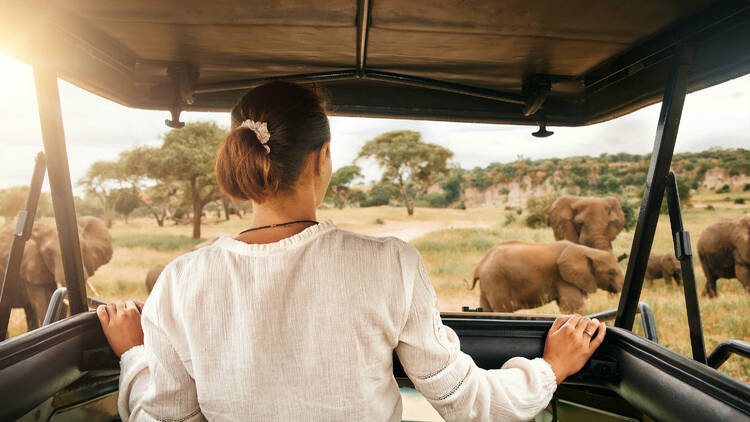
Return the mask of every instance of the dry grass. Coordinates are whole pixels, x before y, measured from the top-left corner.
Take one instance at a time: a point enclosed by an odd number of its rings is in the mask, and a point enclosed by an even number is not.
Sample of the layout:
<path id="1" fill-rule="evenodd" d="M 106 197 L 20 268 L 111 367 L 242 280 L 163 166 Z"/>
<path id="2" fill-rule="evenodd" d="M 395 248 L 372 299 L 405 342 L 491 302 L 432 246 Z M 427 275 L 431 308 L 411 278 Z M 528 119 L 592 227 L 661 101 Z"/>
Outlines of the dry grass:
<path id="1" fill-rule="evenodd" d="M 459 310 L 462 305 L 478 306 L 478 292 L 465 290 L 462 280 L 471 278 L 475 266 L 490 246 L 502 240 L 518 239 L 543 242 L 554 240 L 550 229 L 527 229 L 518 222 L 502 227 L 507 211 L 495 208 L 451 209 L 417 209 L 414 217 L 408 217 L 404 209 L 388 206 L 356 209 L 325 209 L 320 211 L 319 220 L 331 219 L 343 228 L 363 233 L 392 231 L 415 225 L 465 226 L 488 225 L 489 229 L 448 229 L 430 233 L 413 241 L 423 255 L 443 310 Z M 116 245 L 113 260 L 97 272 L 90 280 L 103 299 L 146 298 L 145 275 L 151 266 L 166 263 L 189 249 L 195 242 L 190 239 L 191 227 L 168 225 L 160 228 L 150 219 L 135 219 L 127 225 L 118 220 L 111 231 Z M 737 280 L 721 280 L 719 284 L 719 298 L 711 300 L 700 298 L 707 347 L 709 351 L 725 339 L 733 338 L 750 341 L 750 326 L 747 319 L 750 299 Z M 683 293 L 680 288 L 664 285 L 663 281 L 658 281 L 652 286 L 645 285 L 641 299 L 649 304 L 654 311 L 661 344 L 689 357 L 690 347 Z M 700 234 L 706 226 L 720 218 L 737 218 L 750 209 L 733 205 L 709 211 L 698 207 L 686 210 L 684 214 L 686 228 L 691 232 L 694 252 Z M 202 228 L 203 239 L 239 232 L 249 224 L 248 216 L 241 220 L 234 217 L 229 221 L 207 218 Z M 589 313 L 617 307 L 619 297 L 601 291 L 588 297 L 584 312 Z M 653 248 L 653 252 L 671 252 L 672 248 L 668 218 L 662 215 Z M 747 360 L 733 358 L 722 367 L 723 372 L 750 382 L 750 365 Z M 613 245 L 617 254 L 629 251 L 633 237 L 633 231 L 622 233 Z M 14 310 L 11 322 L 11 334 L 16 335 L 26 330 L 23 311 Z M 703 288 L 705 280 L 696 257 L 695 268 L 699 290 Z M 523 312 L 558 312 L 556 303 Z M 695 202 L 716 203 L 718 195 L 712 195 Z M 379 218 L 384 224 L 376 223 Z"/>

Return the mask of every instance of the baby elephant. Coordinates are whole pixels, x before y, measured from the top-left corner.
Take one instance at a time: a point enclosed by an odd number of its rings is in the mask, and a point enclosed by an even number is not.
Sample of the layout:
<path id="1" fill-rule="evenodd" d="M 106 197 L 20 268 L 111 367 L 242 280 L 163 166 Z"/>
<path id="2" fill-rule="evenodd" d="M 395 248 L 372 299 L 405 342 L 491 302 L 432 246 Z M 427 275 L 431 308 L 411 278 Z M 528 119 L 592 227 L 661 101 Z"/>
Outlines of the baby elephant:
<path id="1" fill-rule="evenodd" d="M 480 304 L 486 311 L 509 312 L 521 309 L 537 307 L 556 300 L 562 312 L 568 313 L 579 311 L 583 308 L 585 297 L 599 288 L 615 293 L 621 291 L 624 279 L 623 273 L 613 253 L 576 244 L 566 240 L 547 243 L 531 243 L 519 241 L 510 241 L 501 243 L 493 247 L 480 262 L 475 271 L 472 285 L 468 288 L 472 290 L 478 280 L 481 288 Z"/>
<path id="2" fill-rule="evenodd" d="M 672 279 L 673 277 L 678 285 L 682 284 L 681 266 L 679 260 L 672 253 L 668 253 L 664 254 L 651 254 L 648 262 L 645 279 L 651 284 L 656 279 L 664 278 L 666 285 L 672 285 Z"/>

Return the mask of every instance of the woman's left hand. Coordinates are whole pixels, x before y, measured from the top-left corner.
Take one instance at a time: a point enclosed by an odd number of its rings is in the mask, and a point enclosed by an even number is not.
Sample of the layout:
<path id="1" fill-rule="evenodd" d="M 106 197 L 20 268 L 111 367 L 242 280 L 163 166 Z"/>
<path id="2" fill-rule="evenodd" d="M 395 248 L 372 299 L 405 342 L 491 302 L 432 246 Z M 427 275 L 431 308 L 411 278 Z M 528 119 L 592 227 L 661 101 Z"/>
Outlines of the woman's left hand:
<path id="1" fill-rule="evenodd" d="M 120 301 L 98 306 L 97 313 L 104 333 L 114 353 L 119 357 L 124 353 L 133 347 L 143 344 L 144 335 L 141 326 L 141 311 L 143 307 L 143 303 L 139 301 L 131 300 L 124 302 Z"/>

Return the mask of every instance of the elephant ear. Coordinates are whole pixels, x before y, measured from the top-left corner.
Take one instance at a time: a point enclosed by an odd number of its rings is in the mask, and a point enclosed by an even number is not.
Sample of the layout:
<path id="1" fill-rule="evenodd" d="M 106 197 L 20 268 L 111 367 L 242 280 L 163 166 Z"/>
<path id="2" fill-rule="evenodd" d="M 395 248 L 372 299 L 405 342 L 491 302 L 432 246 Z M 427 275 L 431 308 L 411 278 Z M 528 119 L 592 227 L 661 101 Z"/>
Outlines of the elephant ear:
<path id="1" fill-rule="evenodd" d="M 579 242 L 579 234 L 576 230 L 573 220 L 575 216 L 572 206 L 576 198 L 569 196 L 564 196 L 557 199 L 553 204 L 550 209 L 547 220 L 547 225 L 552 227 L 555 239 L 558 240 L 568 240 L 575 243 Z"/>
<path id="2" fill-rule="evenodd" d="M 88 277 L 92 276 L 99 267 L 109 262 L 113 255 L 112 239 L 104 221 L 95 217 L 86 216 L 78 219 L 79 231 L 82 255 L 85 269 Z"/>
<path id="3" fill-rule="evenodd" d="M 609 209 L 608 220 L 609 218 L 606 234 L 609 240 L 614 241 L 618 234 L 624 229 L 625 223 L 625 216 L 621 206 L 619 200 L 613 197 L 607 197 L 606 199 Z"/>
<path id="4" fill-rule="evenodd" d="M 562 252 L 557 260 L 558 270 L 562 279 L 567 282 L 576 286 L 587 293 L 594 293 L 597 289 L 597 282 L 595 277 L 592 259 L 586 252 L 584 246 L 576 245 L 568 245 Z"/>

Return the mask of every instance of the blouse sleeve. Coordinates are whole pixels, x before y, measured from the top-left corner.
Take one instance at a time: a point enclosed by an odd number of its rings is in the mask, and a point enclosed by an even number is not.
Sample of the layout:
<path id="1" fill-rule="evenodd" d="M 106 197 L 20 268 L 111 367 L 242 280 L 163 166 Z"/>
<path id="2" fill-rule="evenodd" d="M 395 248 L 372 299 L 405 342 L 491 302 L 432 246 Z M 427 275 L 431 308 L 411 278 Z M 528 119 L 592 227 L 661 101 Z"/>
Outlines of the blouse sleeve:
<path id="1" fill-rule="evenodd" d="M 550 366 L 541 358 L 530 360 L 518 357 L 509 360 L 499 370 L 486 370 L 478 367 L 469 356 L 461 351 L 458 337 L 452 329 L 443 325 L 440 317 L 435 293 L 418 252 L 414 248 L 409 252 L 417 255 L 414 259 L 405 259 L 406 262 L 416 263 L 410 306 L 396 351 L 407 375 L 417 388 L 446 421 L 485 421 L 489 420 L 522 421 L 532 419 L 548 405 L 556 388 L 556 378 Z"/>
<path id="2" fill-rule="evenodd" d="M 123 421 L 166 421 L 194 422 L 205 420 L 199 406 L 195 382 L 188 372 L 181 358 L 170 339 L 168 333 L 162 328 L 163 324 L 174 327 L 166 302 L 157 316 L 154 302 L 159 302 L 159 297 L 165 294 L 164 289 L 155 288 L 145 306 L 141 319 L 144 336 L 144 345 L 131 348 L 121 356 L 121 372 L 119 386 L 118 411 Z M 157 284 L 163 288 L 166 280 L 160 280 Z M 161 277 L 168 276 L 168 266 Z"/>

